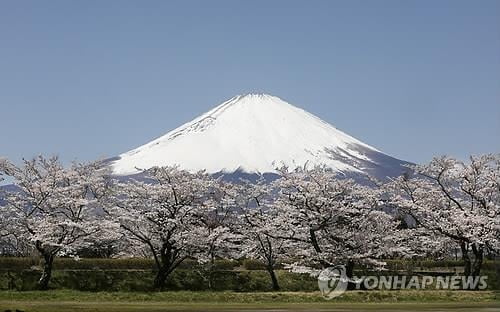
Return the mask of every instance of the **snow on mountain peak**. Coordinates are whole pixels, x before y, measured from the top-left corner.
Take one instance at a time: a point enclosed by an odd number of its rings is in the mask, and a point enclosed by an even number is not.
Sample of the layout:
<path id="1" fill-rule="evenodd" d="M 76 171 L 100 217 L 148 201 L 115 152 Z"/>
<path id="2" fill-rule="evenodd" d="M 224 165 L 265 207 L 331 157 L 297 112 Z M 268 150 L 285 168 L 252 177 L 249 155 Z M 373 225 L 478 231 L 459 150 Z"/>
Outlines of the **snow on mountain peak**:
<path id="1" fill-rule="evenodd" d="M 324 164 L 340 172 L 351 172 L 364 173 L 364 167 L 377 164 L 377 159 L 373 155 L 384 155 L 376 149 L 348 135 L 315 116 L 272 95 L 251 93 L 235 96 L 195 119 L 142 146 L 121 155 L 112 164 L 114 174 L 127 175 L 137 173 L 139 169 L 146 169 L 154 166 L 177 165 L 181 168 L 192 171 L 205 170 L 210 173 L 243 171 L 250 173 L 258 173 L 275 172 L 275 168 L 284 165 L 294 168 L 306 164 L 310 166 Z"/>

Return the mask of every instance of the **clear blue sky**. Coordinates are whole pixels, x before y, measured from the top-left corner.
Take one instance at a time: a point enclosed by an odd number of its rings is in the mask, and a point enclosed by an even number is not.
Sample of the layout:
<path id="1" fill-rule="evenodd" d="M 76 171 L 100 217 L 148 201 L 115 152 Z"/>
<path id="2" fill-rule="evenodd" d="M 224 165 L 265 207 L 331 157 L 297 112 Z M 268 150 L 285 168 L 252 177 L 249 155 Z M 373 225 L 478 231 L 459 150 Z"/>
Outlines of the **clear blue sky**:
<path id="1" fill-rule="evenodd" d="M 159 136 L 208 110 L 213 106 L 237 94 L 256 91 L 276 95 L 315 114 L 361 140 L 399 158 L 415 162 L 427 162 L 433 155 L 446 154 L 465 159 L 470 154 L 500 152 L 500 1 L 222 1 L 36 1 L 2 0 L 0 4 L 0 154 L 15 161 L 38 154 L 59 154 L 63 160 L 87 160 L 117 155 Z"/>

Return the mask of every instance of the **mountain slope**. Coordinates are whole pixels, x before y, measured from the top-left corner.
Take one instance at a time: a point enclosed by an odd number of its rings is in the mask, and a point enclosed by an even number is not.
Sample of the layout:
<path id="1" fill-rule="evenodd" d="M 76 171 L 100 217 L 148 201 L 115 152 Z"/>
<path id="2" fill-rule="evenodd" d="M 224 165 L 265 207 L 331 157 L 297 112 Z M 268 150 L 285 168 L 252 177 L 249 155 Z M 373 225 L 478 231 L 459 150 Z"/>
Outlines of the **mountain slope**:
<path id="1" fill-rule="evenodd" d="M 351 175 L 370 174 L 380 178 L 398 175 L 404 170 L 403 165 L 407 163 L 386 155 L 374 148 L 348 135 L 315 116 L 276 97 L 263 94 L 250 94 L 242 96 L 236 96 L 190 122 L 144 145 L 121 155 L 112 161 L 112 168 L 116 175 L 128 175 L 138 173 L 137 168 L 146 169 L 153 166 L 176 165 L 191 171 L 206 170 L 210 173 L 231 173 L 235 172 L 258 173 L 268 173 L 275 172 L 275 168 L 284 165 L 292 168 L 305 165 L 310 166 L 323 164 L 342 174 Z"/>

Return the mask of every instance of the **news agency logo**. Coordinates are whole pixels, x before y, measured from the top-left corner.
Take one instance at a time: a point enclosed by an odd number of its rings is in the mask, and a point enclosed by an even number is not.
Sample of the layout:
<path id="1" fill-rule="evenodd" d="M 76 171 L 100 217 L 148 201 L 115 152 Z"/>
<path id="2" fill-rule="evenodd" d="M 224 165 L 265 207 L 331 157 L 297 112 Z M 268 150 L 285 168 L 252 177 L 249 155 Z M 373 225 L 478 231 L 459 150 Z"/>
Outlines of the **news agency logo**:
<path id="1" fill-rule="evenodd" d="M 346 273 L 346 269 L 345 265 L 340 265 L 336 266 L 330 267 L 321 271 L 318 277 L 318 285 L 322 295 L 324 298 L 329 300 L 339 296 L 343 294 L 347 290 L 348 284 L 348 279 Z"/>
<path id="2" fill-rule="evenodd" d="M 322 295 L 325 299 L 329 300 L 342 295 L 347 290 L 349 283 L 353 284 L 355 290 L 392 290 L 425 289 L 448 290 L 482 290 L 487 289 L 487 276 L 462 276 L 458 275 L 448 276 L 395 276 L 366 276 L 349 278 L 346 274 L 346 269 L 345 265 L 337 265 L 325 269 L 320 272 L 318 276 L 318 285 Z"/>

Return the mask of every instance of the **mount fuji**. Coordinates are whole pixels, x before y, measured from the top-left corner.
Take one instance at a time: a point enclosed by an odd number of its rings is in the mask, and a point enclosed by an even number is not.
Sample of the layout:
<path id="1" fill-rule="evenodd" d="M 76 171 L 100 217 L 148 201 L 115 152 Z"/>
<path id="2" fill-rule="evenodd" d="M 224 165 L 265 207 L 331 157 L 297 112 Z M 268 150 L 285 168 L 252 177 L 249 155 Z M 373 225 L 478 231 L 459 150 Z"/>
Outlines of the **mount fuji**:
<path id="1" fill-rule="evenodd" d="M 176 165 L 189 171 L 205 170 L 212 174 L 232 174 L 237 172 L 251 174 L 276 174 L 276 168 L 284 165 L 290 167 L 324 165 L 344 176 L 352 177 L 370 175 L 382 180 L 399 175 L 408 170 L 406 166 L 410 163 L 392 157 L 352 137 L 317 117 L 277 97 L 265 94 L 248 94 L 233 97 L 197 118 L 144 145 L 109 160 L 114 175 L 124 176 L 131 175 L 154 166 Z"/>

